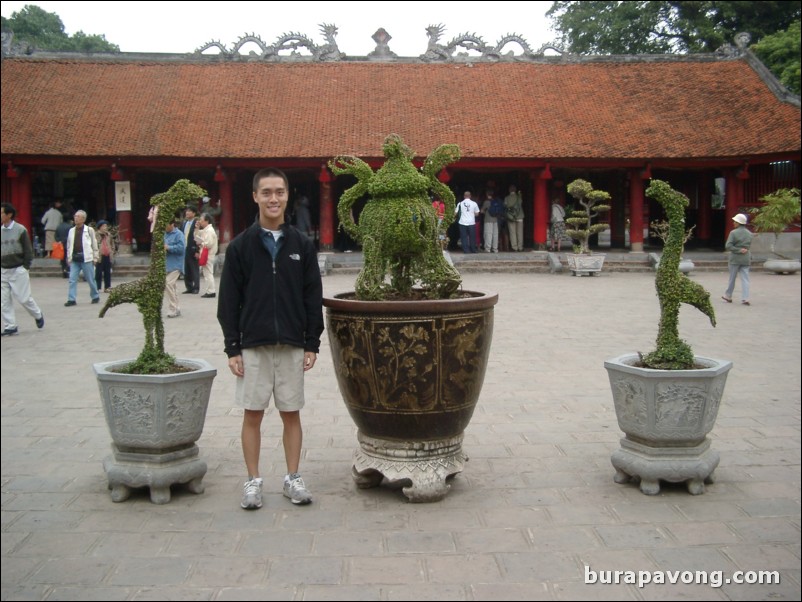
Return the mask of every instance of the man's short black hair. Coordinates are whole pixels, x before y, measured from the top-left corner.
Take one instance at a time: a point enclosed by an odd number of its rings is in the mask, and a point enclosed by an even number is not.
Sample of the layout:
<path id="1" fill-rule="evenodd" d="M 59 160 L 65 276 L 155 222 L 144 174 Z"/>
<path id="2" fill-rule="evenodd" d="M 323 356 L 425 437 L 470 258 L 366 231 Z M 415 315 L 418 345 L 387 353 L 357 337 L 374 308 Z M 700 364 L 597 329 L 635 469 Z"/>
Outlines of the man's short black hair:
<path id="1" fill-rule="evenodd" d="M 276 168 L 265 168 L 256 173 L 253 180 L 253 192 L 258 192 L 259 184 L 262 179 L 266 177 L 281 177 L 285 183 L 285 187 L 289 193 L 289 185 L 288 178 L 284 172 Z"/>

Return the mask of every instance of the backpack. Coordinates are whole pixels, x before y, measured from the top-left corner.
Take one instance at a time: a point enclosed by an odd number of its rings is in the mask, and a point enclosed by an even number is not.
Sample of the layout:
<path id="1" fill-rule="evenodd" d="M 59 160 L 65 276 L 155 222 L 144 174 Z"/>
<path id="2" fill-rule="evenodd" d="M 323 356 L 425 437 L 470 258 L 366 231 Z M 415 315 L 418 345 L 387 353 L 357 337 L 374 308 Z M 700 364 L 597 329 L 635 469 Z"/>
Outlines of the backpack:
<path id="1" fill-rule="evenodd" d="M 498 199 L 492 199 L 488 211 L 490 216 L 497 218 L 503 216 L 504 210 L 503 202 Z"/>

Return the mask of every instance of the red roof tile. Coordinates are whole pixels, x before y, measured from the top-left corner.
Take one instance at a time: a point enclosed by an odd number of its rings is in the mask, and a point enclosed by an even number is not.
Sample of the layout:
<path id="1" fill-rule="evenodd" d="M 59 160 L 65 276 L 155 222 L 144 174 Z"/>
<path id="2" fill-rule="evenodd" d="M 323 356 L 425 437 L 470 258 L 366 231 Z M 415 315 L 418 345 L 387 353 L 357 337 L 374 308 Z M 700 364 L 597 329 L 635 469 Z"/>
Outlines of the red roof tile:
<path id="1" fill-rule="evenodd" d="M 800 151 L 800 107 L 779 101 L 745 60 L 672 60 L 562 63 L 467 63 L 447 64 L 352 62 L 311 63 L 221 62 L 150 62 L 6 59 L 2 63 L 2 154 L 9 155 L 254 158 L 326 158 L 346 152 L 366 157 L 379 155 L 386 134 L 396 131 L 421 156 L 443 143 L 457 143 L 468 158 L 611 159 L 706 158 L 768 155 Z"/>

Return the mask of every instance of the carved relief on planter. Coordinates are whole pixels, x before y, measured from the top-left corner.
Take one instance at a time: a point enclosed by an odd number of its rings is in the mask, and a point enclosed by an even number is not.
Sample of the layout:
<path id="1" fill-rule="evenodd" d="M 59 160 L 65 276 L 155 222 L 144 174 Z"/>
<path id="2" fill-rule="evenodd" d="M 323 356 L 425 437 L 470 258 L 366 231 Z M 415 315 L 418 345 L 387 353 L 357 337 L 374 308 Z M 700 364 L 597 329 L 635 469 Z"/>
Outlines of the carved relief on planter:
<path id="1" fill-rule="evenodd" d="M 567 254 L 566 259 L 570 270 L 574 276 L 590 275 L 594 275 L 602 270 L 606 254 L 595 254 L 591 255 L 585 254 Z"/>
<path id="2" fill-rule="evenodd" d="M 621 440 L 621 448 L 611 456 L 613 464 L 617 471 L 615 481 L 623 484 L 633 478 L 641 480 L 641 491 L 651 494 L 659 493 L 659 479 L 671 482 L 687 481 L 689 491 L 695 494 L 704 493 L 704 482 L 712 482 L 713 474 L 719 460 L 718 454 L 710 448 L 709 434 L 715 424 L 731 362 L 709 358 L 695 357 L 701 368 L 692 370 L 656 370 L 637 367 L 638 355 L 631 354 L 605 361 L 605 367 L 608 372 L 618 423 L 626 438 Z"/>
<path id="3" fill-rule="evenodd" d="M 94 364 L 105 416 L 112 440 L 112 454 L 103 461 L 113 501 L 120 502 L 128 498 L 133 488 L 150 487 L 151 502 L 166 503 L 170 501 L 170 485 L 185 482 L 193 493 L 203 492 L 201 481 L 207 470 L 206 463 L 198 458 L 198 448 L 195 443 L 202 433 L 216 369 L 203 360 L 178 360 L 196 369 L 190 372 L 161 375 L 134 375 L 115 372 L 115 368 L 125 365 L 129 361 L 119 361 Z"/>

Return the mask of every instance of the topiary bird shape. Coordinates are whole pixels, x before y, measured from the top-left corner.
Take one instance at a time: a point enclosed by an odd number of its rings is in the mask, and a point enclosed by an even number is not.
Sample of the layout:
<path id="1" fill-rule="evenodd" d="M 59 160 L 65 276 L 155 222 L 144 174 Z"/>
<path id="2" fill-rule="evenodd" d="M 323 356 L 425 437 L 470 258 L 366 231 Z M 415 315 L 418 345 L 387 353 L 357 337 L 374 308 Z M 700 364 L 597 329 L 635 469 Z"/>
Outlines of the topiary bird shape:
<path id="1" fill-rule="evenodd" d="M 164 237 L 166 226 L 174 220 L 178 211 L 192 202 L 206 195 L 206 190 L 184 179 L 180 179 L 165 192 L 157 194 L 151 198 L 151 205 L 157 208 L 151 243 L 150 264 L 146 276 L 137 280 L 121 284 L 112 289 L 105 304 L 98 315 L 102 319 L 110 308 L 126 303 L 134 303 L 142 316 L 145 333 L 145 342 L 143 350 L 127 371 L 134 373 L 163 373 L 175 359 L 164 351 L 164 327 L 161 314 L 166 280 Z"/>
<path id="2" fill-rule="evenodd" d="M 357 183 L 343 193 L 338 206 L 340 225 L 351 237 L 362 244 L 364 263 L 354 285 L 357 298 L 365 300 L 379 300 L 409 297 L 416 282 L 420 282 L 423 293 L 427 298 L 449 298 L 455 294 L 461 283 L 459 272 L 445 258 L 439 241 L 437 216 L 429 197 L 429 191 L 444 201 L 446 217 L 452 215 L 455 207 L 454 193 L 437 178 L 437 173 L 447 165 L 461 158 L 459 147 L 455 145 L 441 145 L 428 156 L 420 170 L 412 162 L 414 154 L 397 134 L 391 134 L 384 140 L 383 151 L 386 161 L 375 174 L 367 163 L 355 156 L 338 156 L 328 163 L 334 175 L 350 174 L 358 179 Z M 364 195 L 370 196 L 356 224 L 351 212 L 355 203 Z M 389 274 L 389 285 L 385 280 Z"/>
<path id="3" fill-rule="evenodd" d="M 708 316 L 712 325 L 716 325 L 715 314 L 708 291 L 678 270 L 685 239 L 685 209 L 689 203 L 688 198 L 683 194 L 674 190 L 664 181 L 653 179 L 645 194 L 662 205 L 666 213 L 669 229 L 661 259 L 657 271 L 655 283 L 660 304 L 661 314 L 655 351 L 642 357 L 643 365 L 648 368 L 669 370 L 692 369 L 695 362 L 693 352 L 688 344 L 679 337 L 678 324 L 680 304 L 685 303 L 695 307 Z"/>

